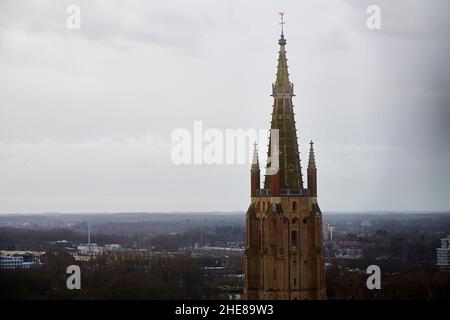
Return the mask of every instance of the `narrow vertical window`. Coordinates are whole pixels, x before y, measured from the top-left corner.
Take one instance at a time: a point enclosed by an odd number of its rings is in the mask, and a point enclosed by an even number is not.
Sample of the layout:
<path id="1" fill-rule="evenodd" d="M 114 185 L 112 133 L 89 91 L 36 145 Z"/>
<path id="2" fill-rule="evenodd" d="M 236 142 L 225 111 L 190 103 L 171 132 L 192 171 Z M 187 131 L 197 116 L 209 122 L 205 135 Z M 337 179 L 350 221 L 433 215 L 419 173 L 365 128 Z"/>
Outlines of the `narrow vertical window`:
<path id="1" fill-rule="evenodd" d="M 293 248 L 297 248 L 298 246 L 298 232 L 295 230 L 294 229 L 291 233 L 291 247 Z"/>

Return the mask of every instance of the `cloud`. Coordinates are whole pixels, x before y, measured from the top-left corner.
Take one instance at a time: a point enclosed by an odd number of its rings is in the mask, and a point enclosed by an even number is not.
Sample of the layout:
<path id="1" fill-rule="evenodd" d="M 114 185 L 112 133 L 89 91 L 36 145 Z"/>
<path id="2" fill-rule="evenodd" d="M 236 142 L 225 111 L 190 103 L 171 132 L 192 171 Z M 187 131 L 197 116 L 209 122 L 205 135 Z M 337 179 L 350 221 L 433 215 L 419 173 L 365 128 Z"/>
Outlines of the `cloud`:
<path id="1" fill-rule="evenodd" d="M 377 5 L 381 10 L 381 15 L 382 27 L 381 31 L 374 33 L 380 36 L 394 37 L 403 39 L 414 38 L 419 38 L 428 40 L 433 39 L 448 39 L 448 33 L 450 29 L 450 22 L 448 18 L 448 13 L 450 9 L 450 3 L 445 0 L 435 0 L 431 1 L 417 0 L 399 0 L 394 2 L 389 0 L 380 0 L 376 1 L 368 0 L 346 0 L 355 10 L 359 15 L 361 19 L 368 19 L 365 10 L 369 5 Z M 359 30 L 366 33 L 373 33 L 373 31 L 366 29 L 364 24 L 360 24 Z"/>
<path id="2" fill-rule="evenodd" d="M 449 21 L 446 16 L 449 6 L 447 1 L 377 1 L 382 9 L 382 31 L 370 31 L 366 27 L 368 1 L 257 1 L 229 0 L 120 1 L 76 0 L 82 11 L 81 31 L 71 31 L 66 28 L 66 7 L 74 1 L 41 0 L 27 1 L 4 0 L 0 3 L 0 211 L 197 210 L 245 210 L 248 200 L 248 166 L 175 166 L 170 163 L 170 133 L 177 128 L 191 129 L 195 120 L 202 120 L 206 128 L 266 128 L 270 125 L 271 87 L 276 67 L 279 31 L 277 11 L 284 10 L 290 75 L 297 95 L 294 99 L 300 142 L 316 141 L 322 210 L 431 209 L 448 209 L 450 107 Z M 307 149 L 303 148 L 300 152 L 305 165 Z"/>
<path id="3" fill-rule="evenodd" d="M 27 33 L 40 34 L 47 34 L 68 39 L 73 38 L 84 39 L 96 43 L 110 46 L 117 49 L 129 49 L 139 45 L 151 45 L 190 50 L 203 38 L 204 30 L 214 28 L 219 21 L 211 17 L 210 10 L 205 12 L 205 8 L 212 8 L 197 2 L 191 2 L 187 8 L 184 1 L 177 0 L 171 1 L 130 1 L 124 2 L 115 0 L 111 1 L 96 1 L 82 0 L 77 2 L 48 0 L 19 2 L 10 0 L 5 0 L 0 5 L 0 32 L 10 29 L 21 30 Z M 69 16 L 66 12 L 68 6 L 73 4 L 79 5 L 81 13 L 81 30 L 69 31 L 66 26 L 66 21 Z"/>
<path id="4" fill-rule="evenodd" d="M 143 200 L 152 198 L 157 192 L 153 191 L 153 195 L 143 196 L 146 192 L 144 185 L 149 185 L 163 178 L 162 174 L 169 169 L 170 143 L 160 138 L 147 134 L 140 137 L 115 140 L 107 137 L 77 142 L 71 142 L 47 139 L 34 142 L 0 142 L 0 174 L 2 178 L 0 182 L 0 188 L 2 192 L 0 204 L 0 212 L 64 211 L 68 212 L 79 209 L 84 210 L 113 210 L 117 207 L 127 210 L 125 203 L 134 208 L 145 207 L 142 200 L 134 200 L 134 206 L 129 201 L 139 195 Z"/>
<path id="5" fill-rule="evenodd" d="M 53 168 L 56 166 L 77 168 L 82 169 L 90 166 L 95 167 L 129 165 L 157 165 L 163 163 L 167 163 L 171 144 L 163 139 L 155 137 L 149 133 L 137 138 L 131 138 L 119 140 L 115 140 L 108 137 L 78 142 L 69 142 L 47 139 L 35 142 L 0 142 L 0 158 L 4 165 L 12 164 L 16 165 L 21 164 L 34 163 L 41 167 L 44 165 Z"/>
<path id="6" fill-rule="evenodd" d="M 331 145 L 316 145 L 316 160 L 318 165 L 319 197 L 323 208 L 334 208 L 334 210 L 365 210 L 362 208 L 376 208 L 376 210 L 425 210 L 444 210 L 450 205 L 450 201 L 446 195 L 450 193 L 448 162 L 450 158 L 450 154 L 439 154 L 424 152 L 419 148 L 414 152 L 401 148 L 383 145 L 335 144 Z"/>

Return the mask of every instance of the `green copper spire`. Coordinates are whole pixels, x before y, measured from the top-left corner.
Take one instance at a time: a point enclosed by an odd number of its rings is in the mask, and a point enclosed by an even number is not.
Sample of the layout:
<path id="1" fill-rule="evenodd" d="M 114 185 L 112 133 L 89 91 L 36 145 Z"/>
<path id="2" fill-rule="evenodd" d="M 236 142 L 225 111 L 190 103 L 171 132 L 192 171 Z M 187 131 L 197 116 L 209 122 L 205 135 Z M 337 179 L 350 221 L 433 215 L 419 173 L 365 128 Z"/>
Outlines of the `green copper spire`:
<path id="1" fill-rule="evenodd" d="M 277 70 L 276 79 L 272 86 L 272 95 L 274 100 L 271 125 L 271 129 L 279 129 L 279 181 L 282 194 L 284 189 L 297 190 L 303 189 L 303 180 L 302 176 L 299 152 L 292 100 L 294 95 L 293 90 L 293 84 L 289 81 L 289 77 L 285 46 L 286 42 L 282 29 L 281 39 L 277 42 L 280 45 Z M 265 189 L 270 189 L 270 176 L 266 175 L 264 186 Z M 271 156 L 270 144 L 271 139 L 269 139 L 269 145 L 268 158 Z M 284 24 L 283 18 L 281 23 Z"/>

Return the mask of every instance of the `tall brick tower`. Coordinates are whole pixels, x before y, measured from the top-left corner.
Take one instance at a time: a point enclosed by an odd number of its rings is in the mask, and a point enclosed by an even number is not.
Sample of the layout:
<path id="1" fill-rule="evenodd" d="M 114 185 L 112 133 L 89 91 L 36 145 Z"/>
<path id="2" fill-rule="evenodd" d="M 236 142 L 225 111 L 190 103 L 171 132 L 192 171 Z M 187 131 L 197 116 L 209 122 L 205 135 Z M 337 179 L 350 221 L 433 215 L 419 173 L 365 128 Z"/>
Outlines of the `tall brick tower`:
<path id="1" fill-rule="evenodd" d="M 317 202 L 317 171 L 312 141 L 311 140 L 307 177 L 307 189 L 304 188 L 292 99 L 294 95 L 293 84 L 289 81 L 289 77 L 285 47 L 286 43 L 282 28 L 281 37 L 278 42 L 280 46 L 276 79 L 272 87 L 273 106 L 267 165 L 263 189 L 260 185 L 260 168 L 255 144 L 251 175 L 251 203 L 246 214 L 245 284 L 244 291 L 246 299 L 326 299 L 322 235 L 322 215 Z"/>

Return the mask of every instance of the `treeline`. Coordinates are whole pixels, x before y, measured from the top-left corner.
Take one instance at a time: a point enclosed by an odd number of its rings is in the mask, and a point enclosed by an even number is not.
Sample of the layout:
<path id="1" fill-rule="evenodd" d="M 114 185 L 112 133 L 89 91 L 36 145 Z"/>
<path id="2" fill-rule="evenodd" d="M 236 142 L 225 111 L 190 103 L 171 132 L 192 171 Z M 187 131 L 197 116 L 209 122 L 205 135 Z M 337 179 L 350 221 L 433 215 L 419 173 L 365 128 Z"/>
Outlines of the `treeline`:
<path id="1" fill-rule="evenodd" d="M 112 243 L 126 245 L 130 247 L 151 248 L 157 251 L 176 251 L 180 248 L 185 247 L 192 247 L 196 244 L 208 244 L 212 246 L 223 246 L 227 241 L 236 242 L 243 241 L 243 227 L 237 226 L 217 226 L 209 228 L 200 227 L 181 232 L 165 233 L 161 234 L 147 233 L 138 228 L 134 231 L 128 225 L 126 233 L 121 234 L 118 226 L 114 224 L 114 229 L 111 229 L 111 225 L 107 224 L 105 227 L 97 226 L 92 232 L 91 237 L 91 241 L 100 245 Z M 52 248 L 48 243 L 60 240 L 66 240 L 70 242 L 78 244 L 87 242 L 87 235 L 84 229 L 79 229 L 57 228 L 51 229 L 27 229 L 8 227 L 0 227 L 0 249 L 7 250 L 35 250 Z"/>
<path id="2" fill-rule="evenodd" d="M 76 232 L 70 229 L 64 228 L 59 228 L 46 230 L 38 229 L 24 229 L 8 227 L 0 227 L 0 249 L 5 250 L 22 250 L 26 249 L 30 250 L 45 249 L 49 247 L 49 242 L 60 240 L 64 240 L 76 243 L 87 243 L 87 235 L 82 233 Z M 96 234 L 93 240 L 99 244 L 114 243 L 125 244 L 130 239 L 116 235 Z"/>
<path id="3" fill-rule="evenodd" d="M 75 263 L 70 255 L 66 254 L 49 255 L 46 266 L 37 269 L 23 270 L 1 270 L 0 275 L 0 300 L 32 299 L 36 300 L 47 299 L 147 299 L 197 299 L 220 298 L 220 294 L 214 286 L 202 280 L 201 275 L 203 266 L 200 260 L 185 256 L 177 256 L 152 259 L 149 264 L 150 267 L 143 270 L 132 264 L 106 265 L 104 260 L 82 263 Z M 66 270 L 67 266 L 74 263 L 81 266 L 81 290 L 68 290 L 66 286 L 67 275 Z"/>
<path id="4" fill-rule="evenodd" d="M 422 268 L 398 273 L 388 274 L 382 272 L 380 290 L 369 290 L 365 284 L 369 275 L 362 273 L 353 272 L 335 267 L 327 270 L 326 279 L 327 294 L 328 299 L 339 300 L 375 300 L 446 300 L 450 299 L 450 272 L 442 272 L 434 268 Z"/>

